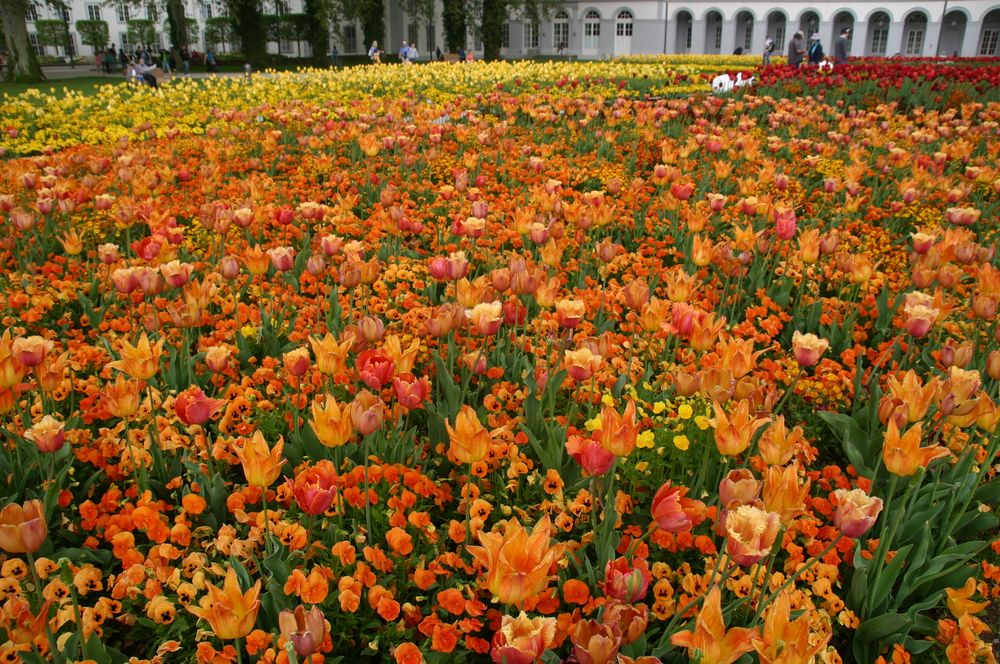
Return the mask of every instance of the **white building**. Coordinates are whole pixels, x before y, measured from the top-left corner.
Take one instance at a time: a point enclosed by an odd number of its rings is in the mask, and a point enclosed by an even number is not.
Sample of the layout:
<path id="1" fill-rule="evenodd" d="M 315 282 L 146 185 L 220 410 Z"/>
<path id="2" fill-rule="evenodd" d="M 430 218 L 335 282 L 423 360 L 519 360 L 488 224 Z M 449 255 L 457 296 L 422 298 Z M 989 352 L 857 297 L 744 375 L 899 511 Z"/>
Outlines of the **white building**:
<path id="1" fill-rule="evenodd" d="M 842 27 L 852 28 L 850 53 L 854 56 L 1000 56 L 1000 0 L 947 0 L 919 5 L 895 1 L 838 3 L 792 0 L 779 4 L 725 0 L 628 0 L 600 1 L 578 0 L 566 3 L 550 17 L 535 24 L 513 14 L 503 29 L 501 55 L 510 58 L 557 55 L 597 58 L 637 54 L 732 53 L 739 47 L 746 53 L 761 53 L 765 36 L 773 38 L 782 54 L 791 36 L 799 29 L 807 36 L 818 31 L 828 53 Z M 70 0 L 68 24 L 77 55 L 91 56 L 91 47 L 81 45 L 74 23 L 84 18 L 107 21 L 111 40 L 119 46 L 129 45 L 127 21 L 139 18 L 157 21 L 160 46 L 168 46 L 165 13 L 154 4 L 140 8 L 133 4 L 108 5 L 88 0 Z M 422 58 L 445 46 L 440 2 L 433 20 L 408 16 L 397 0 L 386 0 L 384 51 L 394 52 L 403 40 L 415 43 Z M 223 14 L 223 3 L 216 0 L 185 0 L 186 15 L 197 22 L 197 34 L 192 36 L 192 47 L 205 50 L 205 20 Z M 333 30 L 333 40 L 342 54 L 366 53 L 360 25 L 342 23 Z M 64 18 L 38 0 L 34 1 L 27 13 L 29 37 L 40 55 L 64 56 L 64 48 L 41 47 L 32 24 L 40 18 Z M 264 0 L 265 14 L 301 11 L 302 0 Z M 308 54 L 306 43 L 285 42 L 269 44 L 269 51 L 289 55 Z M 481 49 L 471 33 L 468 44 Z"/>

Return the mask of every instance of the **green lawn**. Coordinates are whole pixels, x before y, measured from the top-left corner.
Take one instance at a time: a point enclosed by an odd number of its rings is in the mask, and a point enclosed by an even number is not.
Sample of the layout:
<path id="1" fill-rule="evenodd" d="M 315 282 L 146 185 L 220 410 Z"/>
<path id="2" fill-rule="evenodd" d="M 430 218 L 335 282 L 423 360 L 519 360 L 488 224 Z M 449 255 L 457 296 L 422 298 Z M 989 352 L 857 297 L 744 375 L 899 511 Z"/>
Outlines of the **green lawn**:
<path id="1" fill-rule="evenodd" d="M 64 94 L 64 90 L 79 92 L 86 94 L 94 94 L 100 85 L 111 83 L 124 83 L 124 77 L 110 75 L 108 76 L 91 76 L 69 79 L 58 79 L 37 83 L 8 83 L 0 80 L 0 96 L 6 95 L 16 95 L 31 89 L 39 89 L 43 91 L 60 95 Z"/>

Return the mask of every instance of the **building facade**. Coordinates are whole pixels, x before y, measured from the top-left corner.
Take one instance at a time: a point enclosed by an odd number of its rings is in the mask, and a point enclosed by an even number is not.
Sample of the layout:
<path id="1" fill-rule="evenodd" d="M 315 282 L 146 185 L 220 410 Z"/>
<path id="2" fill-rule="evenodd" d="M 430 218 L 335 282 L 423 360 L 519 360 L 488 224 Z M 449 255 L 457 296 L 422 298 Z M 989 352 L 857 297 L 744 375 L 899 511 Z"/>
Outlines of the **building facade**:
<path id="1" fill-rule="evenodd" d="M 795 31 L 819 34 L 828 52 L 843 27 L 851 28 L 851 56 L 1000 56 L 1000 0 L 948 0 L 918 5 L 906 2 L 811 2 L 792 0 L 780 4 L 726 0 L 636 0 L 596 1 L 567 2 L 538 24 L 513 14 L 503 28 L 501 55 L 508 58 L 562 55 L 590 59 L 649 54 L 730 54 L 741 48 L 744 53 L 761 53 L 766 37 L 774 40 L 781 55 Z M 38 19 L 57 19 L 66 21 L 74 53 L 82 58 L 93 54 L 91 47 L 81 44 L 74 22 L 82 19 L 107 21 L 112 43 L 130 48 L 128 20 L 152 19 L 157 26 L 157 46 L 167 47 L 168 37 L 164 14 L 155 3 L 143 6 L 133 3 L 112 5 L 86 0 L 71 0 L 66 16 L 37 0 L 27 10 L 29 38 L 39 54 L 64 57 L 67 47 L 44 46 L 33 28 Z M 408 15 L 398 0 L 386 0 L 384 51 L 395 52 L 403 40 L 415 44 L 424 59 L 445 45 L 439 2 L 433 19 Z M 193 20 L 192 47 L 205 50 L 207 21 L 224 13 L 224 4 L 216 0 L 185 0 L 186 15 Z M 331 38 L 342 54 L 367 53 L 359 24 L 342 23 L 332 27 Z M 275 14 L 300 12 L 303 0 L 263 0 L 264 12 Z M 308 44 L 283 40 L 269 44 L 269 51 L 294 56 L 308 55 Z M 467 43 L 476 52 L 483 47 L 472 32 Z M 211 45 L 223 53 L 233 46 L 224 42 Z"/>

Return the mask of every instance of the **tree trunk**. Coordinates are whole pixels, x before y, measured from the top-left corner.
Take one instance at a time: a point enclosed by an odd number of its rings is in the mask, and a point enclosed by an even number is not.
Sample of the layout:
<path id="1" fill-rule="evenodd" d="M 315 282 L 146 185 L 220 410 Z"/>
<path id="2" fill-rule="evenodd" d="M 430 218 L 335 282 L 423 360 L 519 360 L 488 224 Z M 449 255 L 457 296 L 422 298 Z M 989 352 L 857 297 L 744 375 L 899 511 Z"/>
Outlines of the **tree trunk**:
<path id="1" fill-rule="evenodd" d="M 181 47 L 188 44 L 187 25 L 187 20 L 185 16 L 184 5 L 183 0 L 167 0 L 166 8 L 167 12 L 167 20 L 170 37 L 170 46 L 171 54 L 176 67 L 182 67 Z"/>
<path id="2" fill-rule="evenodd" d="M 256 0 L 230 0 L 229 6 L 235 32 L 239 37 L 245 58 L 255 70 L 262 70 L 266 68 L 267 58 L 267 37 L 262 13 Z"/>
<path id="3" fill-rule="evenodd" d="M 483 0 L 482 24 L 481 30 L 484 52 L 484 60 L 490 61 L 500 59 L 500 51 L 502 44 L 502 37 L 503 25 L 507 19 L 507 0 Z"/>
<path id="4" fill-rule="evenodd" d="M 315 66 L 321 67 L 326 64 L 329 50 L 329 3 L 325 0 L 305 0 L 304 11 L 309 18 L 306 37 L 311 49 L 311 58 Z"/>
<path id="5" fill-rule="evenodd" d="M 5 71 L 7 82 L 37 82 L 46 80 L 38 62 L 36 55 L 29 42 L 25 17 L 27 5 L 26 0 L 0 0 L 0 20 L 7 50 L 7 65 Z"/>

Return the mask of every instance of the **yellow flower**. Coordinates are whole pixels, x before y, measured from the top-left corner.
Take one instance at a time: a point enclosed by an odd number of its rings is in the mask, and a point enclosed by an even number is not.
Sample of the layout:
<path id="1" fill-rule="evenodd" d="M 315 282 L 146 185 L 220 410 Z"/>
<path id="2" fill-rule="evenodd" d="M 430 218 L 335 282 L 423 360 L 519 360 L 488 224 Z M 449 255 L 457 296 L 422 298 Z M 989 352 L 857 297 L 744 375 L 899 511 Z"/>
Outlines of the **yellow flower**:
<path id="1" fill-rule="evenodd" d="M 597 430 L 601 428 L 602 424 L 601 414 L 599 412 L 595 417 L 585 422 L 585 426 L 588 431 L 593 431 Z"/>
<path id="2" fill-rule="evenodd" d="M 604 394 L 601 399 L 602 405 L 610 407 L 614 407 L 614 398 L 609 394 Z"/>
<path id="3" fill-rule="evenodd" d="M 637 447 L 642 448 L 651 448 L 654 446 L 655 436 L 653 430 L 647 430 L 638 435 L 636 443 Z"/>
<path id="4" fill-rule="evenodd" d="M 652 410 L 654 414 L 659 414 L 663 412 L 666 408 L 666 404 L 662 401 L 658 401 L 653 404 Z"/>
<path id="5" fill-rule="evenodd" d="M 681 434 L 681 435 L 674 436 L 673 441 L 674 446 L 680 450 L 685 451 L 689 449 L 690 443 L 689 438 L 685 435 Z"/>
<path id="6" fill-rule="evenodd" d="M 255 326 L 251 325 L 246 325 L 241 328 L 240 332 L 245 338 L 249 338 L 254 336 L 257 334 L 257 330 Z"/>
<path id="7" fill-rule="evenodd" d="M 679 406 L 677 414 L 680 419 L 686 420 L 691 418 L 693 414 L 693 408 L 688 404 L 683 404 Z"/>
<path id="8" fill-rule="evenodd" d="M 697 427 L 701 430 L 707 430 L 710 426 L 709 420 L 706 416 L 698 415 L 694 420 Z"/>

